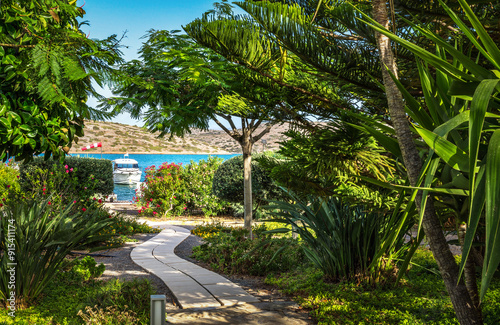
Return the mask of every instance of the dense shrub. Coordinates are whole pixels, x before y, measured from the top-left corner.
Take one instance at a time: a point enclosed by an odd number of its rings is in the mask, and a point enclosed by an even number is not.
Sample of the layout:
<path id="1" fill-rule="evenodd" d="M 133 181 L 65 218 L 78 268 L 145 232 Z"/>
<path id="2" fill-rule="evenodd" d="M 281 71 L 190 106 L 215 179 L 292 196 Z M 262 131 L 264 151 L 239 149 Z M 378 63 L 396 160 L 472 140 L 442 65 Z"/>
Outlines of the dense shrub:
<path id="1" fill-rule="evenodd" d="M 241 228 L 237 228 L 225 227 L 221 225 L 203 225 L 195 228 L 192 232 L 204 238 L 205 243 L 200 246 L 194 247 L 193 252 L 193 257 L 210 264 L 216 271 L 228 274 L 237 274 L 266 275 L 272 272 L 286 272 L 294 269 L 299 265 L 305 263 L 305 258 L 297 241 L 290 238 L 274 238 L 264 234 L 265 226 L 254 227 L 255 240 L 248 240 L 248 230 Z"/>
<path id="2" fill-rule="evenodd" d="M 110 160 L 102 159 L 71 157 L 66 157 L 64 164 L 61 164 L 57 161 L 50 159 L 46 161 L 39 156 L 32 161 L 21 164 L 20 175 L 20 180 L 21 188 L 25 191 L 30 191 L 35 183 L 47 178 L 47 173 L 56 172 L 68 173 L 73 172 L 73 177 L 78 180 L 73 184 L 75 192 L 88 192 L 89 188 L 88 183 L 89 179 L 93 180 L 91 196 L 96 193 L 104 195 L 108 195 L 112 193 L 114 188 L 112 163 Z M 60 187 L 67 186 L 63 182 Z"/>
<path id="3" fill-rule="evenodd" d="M 206 215 L 215 215 L 222 212 L 227 209 L 228 204 L 211 193 L 211 186 L 214 173 L 223 159 L 210 157 L 206 160 L 202 160 L 197 163 L 193 162 L 186 166 L 178 165 L 174 163 L 163 163 L 160 167 L 152 166 L 146 168 L 146 180 L 141 186 L 141 192 L 134 200 L 140 208 L 139 212 L 141 215 L 162 216 L 177 216 L 186 213 L 201 210 Z"/>
<path id="4" fill-rule="evenodd" d="M 213 193 L 220 198 L 226 201 L 234 203 L 243 203 L 244 196 L 243 159 L 241 155 L 229 159 L 222 163 L 215 173 L 213 180 Z M 268 172 L 259 167 L 257 160 L 252 159 L 252 198 L 254 203 L 258 205 L 265 203 L 269 200 L 275 200 L 283 197 L 283 192 L 273 181 L 270 177 Z"/>

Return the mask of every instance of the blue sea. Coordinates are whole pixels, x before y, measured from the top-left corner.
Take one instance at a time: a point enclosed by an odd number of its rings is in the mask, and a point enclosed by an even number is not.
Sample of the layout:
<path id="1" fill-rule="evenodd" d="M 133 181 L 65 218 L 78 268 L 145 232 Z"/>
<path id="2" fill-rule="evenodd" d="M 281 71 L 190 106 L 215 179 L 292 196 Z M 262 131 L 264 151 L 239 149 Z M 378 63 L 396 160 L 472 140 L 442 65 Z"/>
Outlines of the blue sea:
<path id="1" fill-rule="evenodd" d="M 191 155 L 173 154 L 129 154 L 129 158 L 138 161 L 139 166 L 143 172 L 141 181 L 144 181 L 145 175 L 144 170 L 148 167 L 153 165 L 158 166 L 165 162 L 187 165 L 192 161 L 197 162 L 201 160 L 205 160 L 209 157 L 219 157 L 225 160 L 238 155 L 237 154 L 221 155 L 209 155 L 195 154 Z M 132 201 L 135 194 L 136 185 L 127 185 L 115 184 L 114 191 L 119 201 Z M 99 158 L 113 160 L 123 158 L 123 154 L 73 154 L 72 156 L 80 157 Z"/>

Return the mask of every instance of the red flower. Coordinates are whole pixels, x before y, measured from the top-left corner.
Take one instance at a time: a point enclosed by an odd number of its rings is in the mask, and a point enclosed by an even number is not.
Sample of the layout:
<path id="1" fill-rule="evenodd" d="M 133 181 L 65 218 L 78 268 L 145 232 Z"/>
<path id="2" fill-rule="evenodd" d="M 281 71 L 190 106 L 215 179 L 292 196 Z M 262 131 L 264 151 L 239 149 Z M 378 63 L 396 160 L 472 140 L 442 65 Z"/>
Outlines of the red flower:
<path id="1" fill-rule="evenodd" d="M 51 205 L 51 202 L 49 200 L 48 205 Z"/>
<path id="2" fill-rule="evenodd" d="M 76 200 L 72 202 L 74 203 L 78 202 L 76 201 Z"/>
<path id="3" fill-rule="evenodd" d="M 0 207 L 3 207 L 3 204 L 0 203 Z"/>
<path id="4" fill-rule="evenodd" d="M 85 213 L 86 209 L 87 208 L 82 208 L 82 212 L 83 210 Z"/>
<path id="5" fill-rule="evenodd" d="M 99 198 L 98 203 L 102 203 L 102 199 L 100 199 Z"/>

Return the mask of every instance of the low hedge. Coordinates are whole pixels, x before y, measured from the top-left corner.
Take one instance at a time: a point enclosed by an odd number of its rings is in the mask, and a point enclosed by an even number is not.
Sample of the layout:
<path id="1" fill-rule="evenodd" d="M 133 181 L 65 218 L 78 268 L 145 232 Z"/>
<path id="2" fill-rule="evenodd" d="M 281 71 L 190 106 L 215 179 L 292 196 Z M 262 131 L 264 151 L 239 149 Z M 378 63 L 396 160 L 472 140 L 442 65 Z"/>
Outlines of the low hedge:
<path id="1" fill-rule="evenodd" d="M 113 193 L 114 187 L 112 161 L 105 159 L 84 158 L 78 157 L 66 157 L 64 164 L 75 170 L 78 178 L 82 182 L 78 182 L 84 186 L 87 182 L 83 180 L 87 180 L 92 176 L 95 180 L 94 192 L 97 194 L 108 195 Z M 39 168 L 43 170 L 51 170 L 54 164 L 59 164 L 59 162 L 52 159 L 45 160 L 41 157 L 37 157 L 32 161 L 21 164 L 20 171 L 20 179 L 19 179 L 22 190 L 27 191 L 31 185 L 26 176 L 27 173 L 31 173 Z"/>

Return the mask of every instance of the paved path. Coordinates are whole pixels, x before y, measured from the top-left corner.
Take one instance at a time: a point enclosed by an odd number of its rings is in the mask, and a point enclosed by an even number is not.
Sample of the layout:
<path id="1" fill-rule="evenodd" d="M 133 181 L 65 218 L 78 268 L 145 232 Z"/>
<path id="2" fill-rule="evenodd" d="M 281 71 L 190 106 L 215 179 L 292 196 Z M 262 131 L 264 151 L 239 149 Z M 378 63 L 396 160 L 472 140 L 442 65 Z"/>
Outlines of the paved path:
<path id="1" fill-rule="evenodd" d="M 174 255 L 174 248 L 190 235 L 190 231 L 181 227 L 168 225 L 156 236 L 148 241 L 143 243 L 132 250 L 131 257 L 134 262 L 163 280 L 172 292 L 181 308 L 203 308 L 229 306 L 244 303 L 256 303 L 260 301 L 235 284 L 218 274 L 205 269 Z"/>

